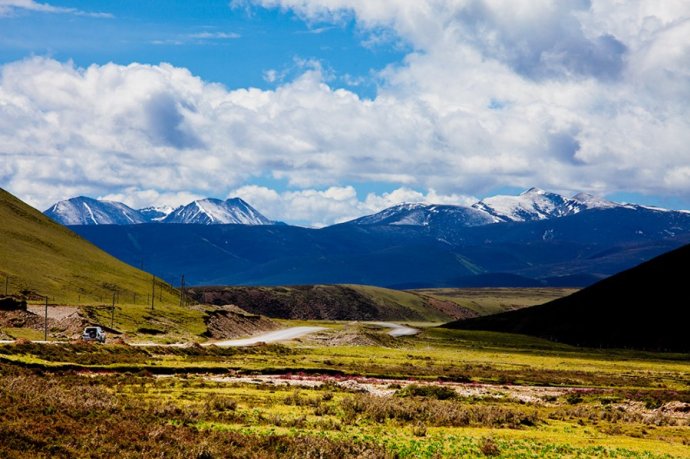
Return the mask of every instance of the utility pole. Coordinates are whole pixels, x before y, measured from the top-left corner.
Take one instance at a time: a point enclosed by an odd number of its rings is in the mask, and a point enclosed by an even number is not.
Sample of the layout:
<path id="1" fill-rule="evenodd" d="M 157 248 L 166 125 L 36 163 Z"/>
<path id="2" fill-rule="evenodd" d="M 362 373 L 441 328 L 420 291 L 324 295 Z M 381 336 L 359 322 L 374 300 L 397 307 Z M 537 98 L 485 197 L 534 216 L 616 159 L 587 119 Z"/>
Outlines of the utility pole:
<path id="1" fill-rule="evenodd" d="M 45 307 L 44 328 L 44 341 L 48 341 L 48 296 L 45 296 Z"/>
<path id="2" fill-rule="evenodd" d="M 133 303 L 136 304 L 136 292 L 134 292 L 133 295 Z"/>
<path id="3" fill-rule="evenodd" d="M 184 279 L 184 274 L 181 275 L 180 290 L 180 306 L 183 306 L 185 302 L 185 297 L 184 290 L 185 286 Z"/>
<path id="4" fill-rule="evenodd" d="M 151 304 L 151 308 L 152 312 L 154 310 L 155 294 L 155 276 L 152 276 L 152 285 Z"/>

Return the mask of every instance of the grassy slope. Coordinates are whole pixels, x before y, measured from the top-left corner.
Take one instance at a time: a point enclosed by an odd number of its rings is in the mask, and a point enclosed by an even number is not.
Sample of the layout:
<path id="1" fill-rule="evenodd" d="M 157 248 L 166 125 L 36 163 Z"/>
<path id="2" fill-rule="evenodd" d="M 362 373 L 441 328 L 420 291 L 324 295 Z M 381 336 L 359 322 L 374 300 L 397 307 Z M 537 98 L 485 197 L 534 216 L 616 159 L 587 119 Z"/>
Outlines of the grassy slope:
<path id="1" fill-rule="evenodd" d="M 276 318 L 304 320 L 395 320 L 437 322 L 446 320 L 450 317 L 466 317 L 468 310 L 451 301 L 438 299 L 419 294 L 371 286 L 353 285 L 315 285 L 311 286 L 259 287 L 230 286 L 226 287 L 198 287 L 191 290 L 198 301 L 216 304 L 234 304 L 250 312 Z"/>
<path id="2" fill-rule="evenodd" d="M 0 190 L 0 272 L 4 289 L 4 277 L 9 276 L 9 294 L 18 294 L 22 289 L 49 296 L 51 302 L 78 303 L 80 295 L 83 303 L 111 302 L 113 290 L 118 290 L 121 300 L 132 301 L 136 292 L 139 301 L 143 304 L 147 295 L 151 293 L 152 281 L 151 275 L 127 265 L 102 251 L 61 225 L 54 222 L 3 190 Z M 175 292 L 168 287 L 163 293 L 163 300 L 172 303 Z"/>
<path id="3" fill-rule="evenodd" d="M 430 306 L 427 296 L 409 292 L 372 286 L 356 285 L 345 285 L 369 297 L 374 301 L 384 307 L 412 311 L 422 316 L 422 320 L 431 321 L 443 320 L 447 315 L 436 309 Z"/>
<path id="4" fill-rule="evenodd" d="M 476 312 L 480 315 L 490 315 L 540 304 L 560 298 L 575 292 L 577 289 L 563 288 L 441 288 L 437 289 L 416 289 L 411 292 L 440 299 L 446 301 L 450 301 Z"/>
<path id="5" fill-rule="evenodd" d="M 115 327 L 128 332 L 136 331 L 140 327 L 170 330 L 177 328 L 179 333 L 201 334 L 205 329 L 202 312 L 179 307 L 179 293 L 158 278 L 156 284 L 155 309 L 152 313 L 147 298 L 152 289 L 152 275 L 132 267 L 114 258 L 83 239 L 68 229 L 56 223 L 0 188 L 0 293 L 4 294 L 5 276 L 9 277 L 9 295 L 26 291 L 49 297 L 50 303 L 90 305 L 93 317 L 101 323 L 110 324 L 110 312 L 92 307 L 102 304 L 112 304 L 113 291 L 117 291 L 118 303 L 115 315 Z"/>

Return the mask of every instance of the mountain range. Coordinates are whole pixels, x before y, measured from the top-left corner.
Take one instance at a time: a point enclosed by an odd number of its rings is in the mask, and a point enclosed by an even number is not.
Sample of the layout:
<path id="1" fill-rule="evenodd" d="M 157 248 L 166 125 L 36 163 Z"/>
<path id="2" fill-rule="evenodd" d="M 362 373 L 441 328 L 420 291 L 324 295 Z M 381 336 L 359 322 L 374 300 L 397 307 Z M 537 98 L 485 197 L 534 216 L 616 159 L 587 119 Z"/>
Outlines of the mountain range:
<path id="1" fill-rule="evenodd" d="M 147 269 L 172 282 L 184 273 L 190 285 L 228 285 L 365 284 L 396 288 L 444 287 L 585 286 L 690 242 L 690 213 L 613 202 L 583 194 L 569 198 L 534 188 L 516 196 L 498 196 L 485 199 L 471 206 L 427 204 L 402 204 L 362 218 L 320 229 L 275 224 L 239 199 L 196 201 L 157 218 L 154 222 L 131 224 L 80 224 L 85 219 L 65 214 L 78 223 L 69 227 L 98 246 L 126 262 Z M 112 206 L 116 211 L 109 221 L 127 221 L 127 215 L 120 206 Z M 83 209 L 100 209 L 85 198 L 79 198 Z M 229 221 L 242 224 L 215 224 Z"/>
<path id="2" fill-rule="evenodd" d="M 221 224 L 270 225 L 278 223 L 270 220 L 240 198 L 232 198 L 225 201 L 211 198 L 196 200 L 188 204 L 174 209 L 167 206 L 151 207 L 135 210 L 120 202 L 101 200 L 81 196 L 57 202 L 43 213 L 55 221 L 64 225 L 126 225 L 148 223 Z"/>
<path id="3" fill-rule="evenodd" d="M 417 203 L 404 203 L 383 210 L 375 214 L 361 217 L 346 223 L 362 225 L 391 225 L 436 226 L 443 224 L 466 227 L 505 222 L 522 222 L 544 220 L 572 215 L 584 210 L 643 207 L 630 204 L 620 204 L 584 193 L 577 194 L 570 198 L 536 188 L 532 188 L 515 197 L 502 195 L 486 198 L 470 206 Z M 101 200 L 80 196 L 56 203 L 43 213 L 63 225 L 91 225 L 108 224 L 125 225 L 157 222 L 164 223 L 269 225 L 278 223 L 267 218 L 240 198 L 231 198 L 224 201 L 212 198 L 197 200 L 174 209 L 166 206 L 154 206 L 136 210 L 120 202 Z"/>

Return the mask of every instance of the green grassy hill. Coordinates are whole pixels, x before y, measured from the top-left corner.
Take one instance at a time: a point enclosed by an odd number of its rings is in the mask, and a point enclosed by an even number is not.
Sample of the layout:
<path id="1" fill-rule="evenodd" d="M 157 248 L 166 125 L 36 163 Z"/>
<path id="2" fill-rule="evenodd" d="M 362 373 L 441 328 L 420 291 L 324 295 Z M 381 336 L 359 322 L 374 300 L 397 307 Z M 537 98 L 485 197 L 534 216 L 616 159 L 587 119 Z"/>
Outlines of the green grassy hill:
<path id="1" fill-rule="evenodd" d="M 444 321 L 451 317 L 456 318 L 475 317 L 476 313 L 451 301 L 420 294 L 377 287 L 357 285 L 310 285 L 306 286 L 272 287 L 246 287 L 242 286 L 222 287 L 200 287 L 192 289 L 191 293 L 197 301 L 215 304 L 234 304 L 250 312 L 276 318 L 312 320 L 375 320 Z"/>
<path id="2" fill-rule="evenodd" d="M 554 300 L 573 293 L 578 290 L 571 288 L 550 288 L 450 288 L 428 289 L 416 289 L 411 292 L 422 295 L 437 298 L 444 301 L 450 301 L 474 311 L 481 316 L 496 314 L 508 311 L 520 309 Z"/>
<path id="3" fill-rule="evenodd" d="M 8 278 L 8 294 L 13 295 L 23 295 L 36 301 L 41 296 L 48 296 L 51 303 L 78 304 L 111 303 L 114 291 L 120 302 L 145 304 L 152 291 L 152 275 L 123 263 L 94 246 L 63 226 L 54 222 L 7 192 L 0 188 L 0 295 L 5 293 L 5 278 Z M 179 293 L 157 278 L 155 290 L 156 302 L 171 303 L 179 301 Z"/>

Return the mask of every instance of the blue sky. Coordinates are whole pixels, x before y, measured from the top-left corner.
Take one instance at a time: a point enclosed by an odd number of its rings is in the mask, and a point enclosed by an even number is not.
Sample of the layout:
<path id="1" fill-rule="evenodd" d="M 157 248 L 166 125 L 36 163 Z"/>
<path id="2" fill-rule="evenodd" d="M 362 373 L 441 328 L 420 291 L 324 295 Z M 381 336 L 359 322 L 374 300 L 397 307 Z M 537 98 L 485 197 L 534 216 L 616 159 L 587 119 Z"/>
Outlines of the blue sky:
<path id="1" fill-rule="evenodd" d="M 123 201 L 137 208 L 154 204 L 179 205 L 195 198 L 241 196 L 271 218 L 307 225 L 324 225 L 376 211 L 404 200 L 464 204 L 495 193 L 515 193 L 533 186 L 567 194 L 584 191 L 614 199 L 675 208 L 690 208 L 690 5 L 685 2 L 616 2 L 612 0 L 418 0 L 364 0 L 100 1 L 0 0 L 0 185 L 40 209 L 70 196 L 83 195 Z"/>
<path id="2" fill-rule="evenodd" d="M 390 64 L 398 63 L 405 55 L 405 44 L 401 41 L 377 45 L 362 45 L 367 36 L 358 30 L 352 17 L 336 23 L 302 20 L 294 12 L 259 8 L 230 8 L 228 1 L 199 1 L 164 0 L 152 1 L 125 0 L 121 1 L 96 1 L 50 2 L 57 8 L 74 9 L 84 14 L 55 14 L 18 9 L 14 10 L 11 17 L 5 18 L 0 36 L 0 59 L 4 63 L 34 55 L 48 56 L 61 61 L 72 60 L 79 66 L 112 62 L 125 65 L 134 62 L 153 64 L 164 62 L 186 68 L 207 81 L 222 83 L 230 88 L 255 87 L 267 89 L 273 88 L 282 81 L 293 78 L 300 72 L 299 61 L 318 61 L 333 74 L 331 84 L 347 88 L 364 97 L 375 97 L 376 85 L 373 73 Z M 268 81 L 264 73 L 270 70 L 286 73 L 282 80 Z"/>

